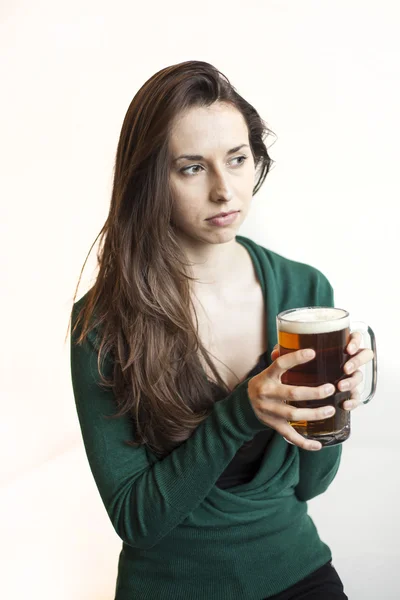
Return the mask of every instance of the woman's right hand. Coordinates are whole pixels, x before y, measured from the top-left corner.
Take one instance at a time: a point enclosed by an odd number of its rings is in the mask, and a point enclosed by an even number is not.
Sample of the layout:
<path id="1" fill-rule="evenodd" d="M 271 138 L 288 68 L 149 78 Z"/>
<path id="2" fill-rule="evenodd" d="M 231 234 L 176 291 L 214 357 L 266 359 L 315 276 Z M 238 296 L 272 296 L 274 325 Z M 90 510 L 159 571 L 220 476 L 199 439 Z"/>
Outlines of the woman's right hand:
<path id="1" fill-rule="evenodd" d="M 327 384 L 316 387 L 286 385 L 281 382 L 281 377 L 287 370 L 310 361 L 315 357 L 315 350 L 309 350 L 312 354 L 308 356 L 306 350 L 298 350 L 278 357 L 269 367 L 249 380 L 248 385 L 248 394 L 254 411 L 259 420 L 273 428 L 290 442 L 306 450 L 318 450 L 323 447 L 319 442 L 308 440 L 301 436 L 287 421 L 307 421 L 320 420 L 332 416 L 335 412 L 334 407 L 306 408 L 298 408 L 288 405 L 286 401 L 293 401 L 320 400 L 332 395 L 336 388 L 331 384 Z M 324 411 L 331 409 L 330 414 Z"/>

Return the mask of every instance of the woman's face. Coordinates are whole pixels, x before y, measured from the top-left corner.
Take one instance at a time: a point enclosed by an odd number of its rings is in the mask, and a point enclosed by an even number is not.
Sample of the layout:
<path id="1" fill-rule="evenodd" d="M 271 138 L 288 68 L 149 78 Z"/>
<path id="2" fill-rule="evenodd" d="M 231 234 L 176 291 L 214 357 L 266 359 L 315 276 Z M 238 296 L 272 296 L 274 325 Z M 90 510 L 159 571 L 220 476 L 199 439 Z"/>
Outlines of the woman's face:
<path id="1" fill-rule="evenodd" d="M 233 239 L 249 211 L 255 179 L 255 165 L 250 147 L 247 126 L 240 112 L 233 106 L 218 102 L 208 107 L 198 107 L 190 109 L 177 119 L 172 129 L 169 146 L 171 159 L 170 172 L 170 184 L 174 202 L 172 212 L 172 222 L 179 236 L 189 245 L 225 243 Z M 226 212 L 239 211 L 234 221 L 230 224 L 219 226 L 213 224 L 206 220 L 221 212 Z M 182 155 L 192 155 L 192 158 L 178 158 Z"/>

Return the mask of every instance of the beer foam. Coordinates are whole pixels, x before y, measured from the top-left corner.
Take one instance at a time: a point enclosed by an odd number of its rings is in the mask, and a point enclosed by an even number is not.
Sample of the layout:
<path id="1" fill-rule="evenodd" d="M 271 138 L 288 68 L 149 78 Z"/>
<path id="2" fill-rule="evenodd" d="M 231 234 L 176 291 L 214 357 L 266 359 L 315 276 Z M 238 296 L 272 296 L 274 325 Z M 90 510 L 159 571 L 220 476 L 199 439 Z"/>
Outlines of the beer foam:
<path id="1" fill-rule="evenodd" d="M 345 310 L 325 307 L 319 308 L 306 308 L 290 312 L 279 319 L 279 330 L 287 333 L 300 334 L 316 334 L 327 333 L 341 330 L 350 327 L 350 319 Z"/>

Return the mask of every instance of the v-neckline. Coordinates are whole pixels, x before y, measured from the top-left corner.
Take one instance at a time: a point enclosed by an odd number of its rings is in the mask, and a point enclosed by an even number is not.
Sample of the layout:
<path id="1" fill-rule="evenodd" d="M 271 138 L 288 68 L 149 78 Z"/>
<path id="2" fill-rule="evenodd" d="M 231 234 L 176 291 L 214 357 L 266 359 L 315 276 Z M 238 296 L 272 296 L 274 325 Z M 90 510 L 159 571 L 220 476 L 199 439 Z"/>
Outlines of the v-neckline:
<path id="1" fill-rule="evenodd" d="M 258 364 L 263 356 L 266 355 L 267 367 L 272 364 L 271 354 L 274 347 L 277 342 L 276 324 L 277 304 L 277 300 L 276 291 L 273 285 L 273 277 L 269 262 L 267 257 L 265 257 L 266 271 L 265 276 L 261 265 L 260 260 L 251 245 L 252 241 L 242 236 L 236 236 L 236 241 L 242 245 L 248 252 L 261 287 L 264 303 L 264 310 L 266 314 L 265 324 L 266 328 L 267 345 L 267 349 L 264 353 L 260 354 L 257 364 L 252 367 L 244 379 L 239 382 L 230 392 L 231 393 L 244 381 L 249 377 L 249 375 Z M 219 390 L 221 388 L 214 382 L 212 382 Z"/>
<path id="2" fill-rule="evenodd" d="M 266 360 L 269 367 L 272 363 L 271 354 L 277 342 L 276 320 L 276 316 L 278 312 L 277 291 L 274 285 L 274 278 L 270 263 L 267 256 L 265 256 L 265 267 L 263 270 L 260 259 L 252 246 L 255 242 L 250 239 L 238 235 L 235 240 L 246 248 L 252 261 L 255 271 L 261 287 L 264 303 L 264 310 L 266 314 L 265 324 L 266 330 L 267 343 Z"/>
<path id="3" fill-rule="evenodd" d="M 268 350 L 266 350 L 266 351 L 259 355 L 258 359 L 255 365 L 252 367 L 241 381 L 240 383 L 241 383 L 246 380 L 249 376 L 250 373 L 259 366 L 260 362 L 262 362 L 262 361 L 265 356 L 267 363 L 268 361 Z"/>

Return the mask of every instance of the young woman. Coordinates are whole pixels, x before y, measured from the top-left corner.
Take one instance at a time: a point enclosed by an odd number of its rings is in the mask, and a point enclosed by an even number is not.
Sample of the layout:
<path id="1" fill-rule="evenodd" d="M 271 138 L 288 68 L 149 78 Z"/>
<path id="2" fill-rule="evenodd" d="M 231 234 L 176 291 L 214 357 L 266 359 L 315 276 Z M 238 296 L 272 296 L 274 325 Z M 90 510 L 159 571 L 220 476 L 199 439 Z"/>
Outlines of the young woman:
<path id="1" fill-rule="evenodd" d="M 89 464 L 110 520 L 123 543 L 119 560 L 115 600 L 346 599 L 342 583 L 331 562 L 331 550 L 321 539 L 307 511 L 307 500 L 325 491 L 334 478 L 340 462 L 341 445 L 326 448 L 299 435 L 287 421 L 324 419 L 323 409 L 293 409 L 284 402 L 293 390 L 281 383 L 281 375 L 288 369 L 311 359 L 301 350 L 280 357 L 276 347 L 275 315 L 285 309 L 302 306 L 333 306 L 333 290 L 327 278 L 315 268 L 283 257 L 237 234 L 272 164 L 264 140 L 269 131 L 255 109 L 240 96 L 225 76 L 207 62 L 189 61 L 160 70 L 146 82 L 133 99 L 124 120 L 117 151 L 112 196 L 108 218 L 100 233 L 99 272 L 92 288 L 72 307 L 71 368 L 76 406 Z M 360 404 L 356 388 L 362 379 L 358 367 L 372 359 L 372 351 L 360 348 L 361 336 L 353 333 L 347 349 L 354 367 L 346 363 L 344 380 L 353 392 L 345 407 L 348 411 Z M 323 387 L 296 387 L 296 399 L 323 398 L 333 393 Z"/>

